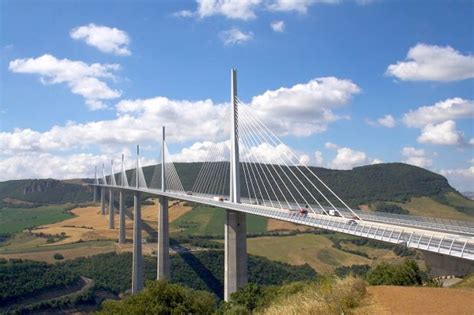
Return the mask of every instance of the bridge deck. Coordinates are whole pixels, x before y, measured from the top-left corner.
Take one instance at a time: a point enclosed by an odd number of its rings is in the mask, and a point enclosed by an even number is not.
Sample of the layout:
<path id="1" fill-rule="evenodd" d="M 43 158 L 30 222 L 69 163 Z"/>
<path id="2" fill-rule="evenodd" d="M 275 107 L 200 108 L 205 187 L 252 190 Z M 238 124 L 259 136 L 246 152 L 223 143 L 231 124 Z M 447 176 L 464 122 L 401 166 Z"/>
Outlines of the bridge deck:
<path id="1" fill-rule="evenodd" d="M 233 203 L 226 201 L 218 201 L 206 196 L 193 195 L 177 192 L 163 192 L 159 189 L 126 187 L 94 184 L 94 186 L 118 190 L 137 191 L 159 196 L 165 196 L 170 198 L 213 206 L 226 209 L 233 210 L 280 220 L 319 228 L 386 242 L 405 245 L 409 248 L 413 248 L 442 254 L 474 261 L 474 240 L 472 227 L 455 225 L 450 226 L 435 222 L 416 219 L 410 220 L 406 218 L 395 220 L 389 216 L 362 215 L 360 220 L 350 220 L 346 218 L 309 213 L 305 215 L 300 214 L 296 211 L 292 211 L 260 205 L 256 205 L 244 203 Z"/>

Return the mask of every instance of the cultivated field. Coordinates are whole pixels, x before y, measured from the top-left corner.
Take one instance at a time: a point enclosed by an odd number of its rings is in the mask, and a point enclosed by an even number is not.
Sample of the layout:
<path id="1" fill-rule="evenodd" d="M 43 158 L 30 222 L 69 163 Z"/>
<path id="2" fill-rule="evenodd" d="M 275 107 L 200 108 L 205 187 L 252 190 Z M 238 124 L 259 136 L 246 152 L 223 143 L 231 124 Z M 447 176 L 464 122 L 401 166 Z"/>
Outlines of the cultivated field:
<path id="1" fill-rule="evenodd" d="M 336 267 L 343 266 L 349 266 L 355 264 L 371 264 L 371 260 L 364 257 L 344 252 L 338 249 L 332 247 L 332 242 L 326 237 L 321 235 L 307 234 L 300 234 L 292 236 L 266 237 L 249 238 L 247 242 L 249 254 L 263 256 L 269 259 L 288 263 L 294 265 L 301 265 L 307 263 L 318 272 L 332 272 Z"/>
<path id="2" fill-rule="evenodd" d="M 389 314 L 415 314 L 419 315 L 424 314 L 453 314 L 457 315 L 464 314 L 474 314 L 474 292 L 466 290 L 447 288 L 409 287 L 387 286 L 370 286 L 368 289 L 368 296 L 365 302 L 365 306 L 358 308 L 355 313 L 359 315 L 372 314 L 382 315 Z"/>

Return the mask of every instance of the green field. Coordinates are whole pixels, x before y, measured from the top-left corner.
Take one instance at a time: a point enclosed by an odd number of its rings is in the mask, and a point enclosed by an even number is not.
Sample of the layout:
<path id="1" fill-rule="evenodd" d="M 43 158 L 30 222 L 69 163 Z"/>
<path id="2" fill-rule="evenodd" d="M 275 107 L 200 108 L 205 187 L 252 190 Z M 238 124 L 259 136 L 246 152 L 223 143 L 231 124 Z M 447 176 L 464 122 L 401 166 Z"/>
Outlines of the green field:
<path id="1" fill-rule="evenodd" d="M 14 234 L 28 228 L 62 221 L 71 217 L 73 215 L 67 212 L 68 206 L 66 205 L 52 205 L 50 206 L 45 206 L 34 208 L 0 208 L 0 229 L 1 233 L 5 233 Z"/>
<path id="2" fill-rule="evenodd" d="M 223 237 L 224 233 L 224 228 L 225 212 L 223 209 L 213 208 L 205 206 L 199 206 L 171 223 L 172 227 L 180 230 L 180 233 L 187 235 L 206 235 L 210 236 Z M 266 231 L 267 223 L 267 218 L 251 215 L 247 215 L 247 233 L 262 233 Z"/>

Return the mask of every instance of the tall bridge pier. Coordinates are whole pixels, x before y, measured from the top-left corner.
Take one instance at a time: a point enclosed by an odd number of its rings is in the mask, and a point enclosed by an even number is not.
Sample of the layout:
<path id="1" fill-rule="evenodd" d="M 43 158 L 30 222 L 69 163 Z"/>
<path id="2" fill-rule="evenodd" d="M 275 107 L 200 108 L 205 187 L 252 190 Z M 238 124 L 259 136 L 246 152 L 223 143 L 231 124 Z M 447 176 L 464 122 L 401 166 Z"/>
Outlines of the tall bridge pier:
<path id="1" fill-rule="evenodd" d="M 168 204 L 168 198 L 161 195 L 160 200 L 160 207 L 158 215 L 158 227 L 157 250 L 157 280 L 166 279 L 170 279 L 170 268 L 169 245 L 169 227 Z M 166 190 L 166 183 L 165 160 L 165 128 L 163 125 L 162 130 L 162 145 L 161 152 L 162 150 L 161 173 L 161 179 L 162 191 L 165 192 Z"/>
<path id="2" fill-rule="evenodd" d="M 236 291 L 240 287 L 247 283 L 247 255 L 246 232 L 246 217 L 245 213 L 230 210 L 226 210 L 226 218 L 224 236 L 225 236 L 224 279 L 224 301 L 230 301 L 230 295 Z M 235 69 L 231 69 L 231 100 L 232 108 L 230 116 L 231 120 L 231 126 L 230 135 L 231 141 L 230 164 L 230 202 L 240 203 L 240 175 L 239 152 L 238 123 L 237 90 L 237 74 Z"/>
<path id="3" fill-rule="evenodd" d="M 110 229 L 114 229 L 114 193 L 113 189 L 110 189 L 109 192 L 109 223 L 108 228 Z"/>
<path id="4" fill-rule="evenodd" d="M 100 189 L 101 205 L 101 215 L 105 215 L 105 190 L 102 186 Z"/>
<path id="5" fill-rule="evenodd" d="M 134 206 L 133 241 L 133 250 L 132 273 L 132 294 L 136 293 L 142 290 L 144 286 L 143 267 L 142 244 L 142 233 L 141 210 L 141 193 L 137 190 L 134 194 Z M 137 145 L 136 180 L 136 188 L 138 189 L 140 185 L 139 164 L 139 148 Z"/>
<path id="6" fill-rule="evenodd" d="M 119 193 L 119 232 L 118 243 L 123 245 L 126 241 L 125 227 L 125 223 L 124 194 L 123 190 L 120 190 Z"/>

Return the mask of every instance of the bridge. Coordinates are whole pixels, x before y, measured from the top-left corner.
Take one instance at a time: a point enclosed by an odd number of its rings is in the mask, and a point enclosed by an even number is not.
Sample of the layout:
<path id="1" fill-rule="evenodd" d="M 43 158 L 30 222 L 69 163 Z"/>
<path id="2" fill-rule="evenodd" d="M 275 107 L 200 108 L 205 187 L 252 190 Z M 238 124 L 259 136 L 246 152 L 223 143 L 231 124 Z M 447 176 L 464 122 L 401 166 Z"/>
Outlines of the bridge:
<path id="1" fill-rule="evenodd" d="M 142 194 L 158 196 L 160 204 L 158 222 L 157 279 L 170 278 L 168 203 L 170 199 L 185 201 L 219 208 L 227 212 L 224 227 L 225 234 L 224 299 L 229 300 L 231 294 L 247 282 L 246 213 L 395 244 L 423 251 L 428 264 L 434 272 L 447 272 L 451 274 L 461 274 L 473 271 L 474 251 L 474 225 L 466 222 L 401 215 L 366 213 L 348 206 L 316 173 L 314 169 L 300 163 L 299 157 L 274 134 L 261 120 L 251 107 L 240 101 L 237 95 L 237 70 L 231 69 L 231 92 L 229 116 L 229 141 L 213 144 L 205 157 L 198 174 L 186 190 L 167 147 L 164 127 L 162 128 L 161 163 L 156 165 L 152 178 L 145 177 L 140 161 L 139 146 L 134 170 L 125 170 L 123 154 L 120 172 L 115 172 L 112 159 L 109 176 L 102 165 L 102 176 L 97 175 L 97 166 L 93 184 L 94 202 L 100 194 L 101 215 L 109 214 L 109 228 L 114 230 L 114 195 L 119 194 L 119 216 L 118 243 L 125 244 L 125 212 L 124 193 L 134 194 L 132 294 L 143 289 L 142 229 L 140 200 Z M 109 195 L 108 208 L 105 202 L 107 191 Z"/>

